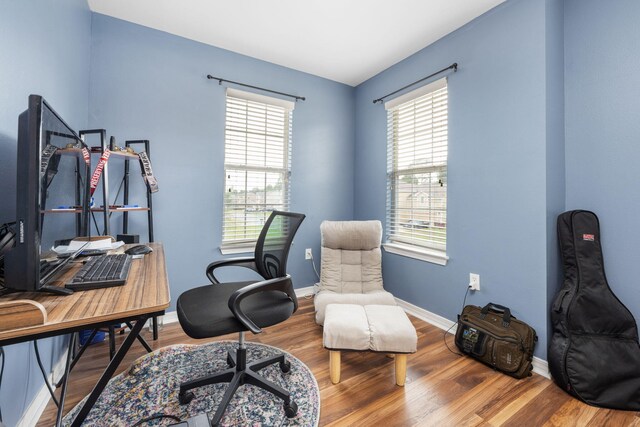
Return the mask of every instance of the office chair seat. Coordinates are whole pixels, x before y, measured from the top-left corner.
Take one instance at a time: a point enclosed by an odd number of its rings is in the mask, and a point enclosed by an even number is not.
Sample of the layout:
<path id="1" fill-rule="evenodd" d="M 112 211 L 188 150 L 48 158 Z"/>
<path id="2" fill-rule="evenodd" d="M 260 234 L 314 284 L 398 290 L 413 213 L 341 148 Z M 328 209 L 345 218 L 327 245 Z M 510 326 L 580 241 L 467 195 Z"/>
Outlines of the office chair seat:
<path id="1" fill-rule="evenodd" d="M 237 319 L 230 310 L 228 304 L 231 295 L 240 288 L 256 282 L 248 281 L 209 285 L 192 289 L 185 292 L 177 299 L 177 312 L 180 324 L 187 335 L 195 339 L 205 338 L 248 330 Z M 294 312 L 294 303 L 286 293 L 279 291 L 266 291 L 247 297 L 242 303 L 242 308 L 256 325 L 261 328 L 277 324 L 287 320 Z"/>

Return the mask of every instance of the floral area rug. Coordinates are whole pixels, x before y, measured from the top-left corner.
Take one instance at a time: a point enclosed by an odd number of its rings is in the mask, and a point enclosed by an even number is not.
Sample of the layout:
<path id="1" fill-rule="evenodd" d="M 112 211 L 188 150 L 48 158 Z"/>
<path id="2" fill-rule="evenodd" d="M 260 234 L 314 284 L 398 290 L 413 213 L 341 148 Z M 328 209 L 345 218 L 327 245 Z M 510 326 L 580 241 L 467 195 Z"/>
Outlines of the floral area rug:
<path id="1" fill-rule="evenodd" d="M 226 355 L 228 350 L 234 353 L 239 343 L 231 341 L 221 341 L 200 345 L 178 345 L 161 348 L 136 360 L 129 369 L 111 380 L 82 425 L 89 426 L 132 426 L 141 420 L 158 414 L 173 415 L 183 420 L 204 412 L 212 418 L 227 387 L 226 383 L 204 386 L 194 390 L 195 397 L 188 405 L 180 405 L 178 399 L 179 386 L 181 382 L 218 372 L 227 369 Z M 221 426 L 317 426 L 320 412 L 320 395 L 317 383 L 309 368 L 298 359 L 279 349 L 262 344 L 247 342 L 247 361 L 252 361 L 282 353 L 291 364 L 289 373 L 282 373 L 277 363 L 259 371 L 260 375 L 288 390 L 298 406 L 297 416 L 290 419 L 285 416 L 282 400 L 259 388 L 251 385 L 241 385 L 224 413 Z M 141 424 L 145 426 L 167 425 L 177 422 L 168 417 Z M 64 424 L 69 426 L 84 400 L 64 418 Z"/>

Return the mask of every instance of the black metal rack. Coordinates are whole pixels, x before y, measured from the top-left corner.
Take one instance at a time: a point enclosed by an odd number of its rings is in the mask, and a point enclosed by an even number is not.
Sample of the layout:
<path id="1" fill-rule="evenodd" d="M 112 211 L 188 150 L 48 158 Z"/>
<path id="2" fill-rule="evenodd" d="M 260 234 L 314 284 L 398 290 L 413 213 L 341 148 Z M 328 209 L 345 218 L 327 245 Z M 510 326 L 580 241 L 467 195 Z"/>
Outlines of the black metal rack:
<path id="1" fill-rule="evenodd" d="M 153 225 L 152 194 L 148 187 L 146 187 L 146 191 L 148 223 L 148 234 L 149 242 L 154 242 Z M 130 158 L 125 158 L 123 183 L 124 181 L 124 187 L 123 204 L 128 206 L 129 200 L 129 172 L 130 168 L 129 163 Z M 149 140 L 127 140 L 124 145 L 128 148 L 133 145 L 142 144 L 147 155 L 150 159 L 150 145 Z M 123 234 L 128 234 L 128 218 L 129 212 L 124 210 L 123 215 Z"/>
<path id="2" fill-rule="evenodd" d="M 90 209 L 92 219 L 95 225 L 98 235 L 111 235 L 110 219 L 113 212 L 123 212 L 123 234 L 128 234 L 129 224 L 129 213 L 132 211 L 147 211 L 148 229 L 148 238 L 149 242 L 154 242 L 152 201 L 152 193 L 146 185 L 146 194 L 147 206 L 142 208 L 130 207 L 125 207 L 129 204 L 130 192 L 130 161 L 133 160 L 139 161 L 138 156 L 128 151 L 117 150 L 115 144 L 115 138 L 112 136 L 107 147 L 107 138 L 105 129 L 79 130 L 79 135 L 84 142 L 86 135 L 99 135 L 100 141 L 100 146 L 91 148 L 92 153 L 102 155 L 108 147 L 110 151 L 110 160 L 114 158 L 122 158 L 124 161 L 124 174 L 113 201 L 114 206 L 122 188 L 123 190 L 123 204 L 124 208 L 111 209 L 109 202 L 109 161 L 104 166 L 101 177 L 102 185 L 102 195 L 103 203 L 102 207 L 94 208 Z M 134 145 L 142 144 L 147 155 L 150 159 L 150 144 L 149 140 L 127 140 L 125 143 L 125 149 Z M 100 211 L 103 215 L 103 229 L 101 234 L 99 230 L 97 220 L 93 214 Z M 153 339 L 157 341 L 158 335 L 158 326 L 157 317 L 153 317 Z M 110 330 L 110 335 L 114 333 Z M 141 175 L 143 171 L 141 167 Z"/>
<path id="3" fill-rule="evenodd" d="M 110 217 L 115 212 L 123 212 L 123 234 L 128 234 L 129 226 L 129 213 L 133 211 L 147 211 L 148 235 L 149 242 L 154 242 L 152 199 L 152 194 L 147 186 L 146 191 L 146 195 L 147 207 L 125 207 L 129 204 L 130 194 L 130 160 L 139 160 L 137 155 L 126 151 L 120 151 L 116 149 L 114 137 L 107 145 L 106 129 L 79 130 L 80 137 L 84 141 L 86 135 L 99 135 L 100 141 L 100 147 L 91 147 L 91 152 L 95 154 L 103 154 L 107 148 L 111 151 L 109 161 L 104 166 L 101 178 L 102 199 L 103 203 L 101 207 L 95 207 L 91 209 L 91 214 L 98 235 L 111 235 Z M 124 161 L 124 173 L 123 177 L 113 201 L 114 206 L 116 202 L 121 190 L 123 190 L 123 208 L 118 208 L 112 209 L 109 200 L 110 193 L 109 186 L 109 162 L 115 158 L 122 158 Z M 145 153 L 150 157 L 150 145 L 149 140 L 129 140 L 124 142 L 127 149 L 133 145 L 143 144 Z M 101 232 L 98 227 L 98 221 L 95 217 L 95 212 L 100 212 L 103 216 Z"/>

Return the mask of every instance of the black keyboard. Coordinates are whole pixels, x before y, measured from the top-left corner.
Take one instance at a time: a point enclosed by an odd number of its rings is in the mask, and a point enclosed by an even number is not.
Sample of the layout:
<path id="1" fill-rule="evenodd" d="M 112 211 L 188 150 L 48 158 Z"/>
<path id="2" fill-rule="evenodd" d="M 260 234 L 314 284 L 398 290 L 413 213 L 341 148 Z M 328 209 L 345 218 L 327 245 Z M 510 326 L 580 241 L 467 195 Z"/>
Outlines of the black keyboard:
<path id="1" fill-rule="evenodd" d="M 131 263 L 132 256 L 125 254 L 109 255 L 95 256 L 87 259 L 85 263 L 72 279 L 71 281 L 65 284 L 66 288 L 74 290 L 85 290 L 101 288 L 124 285 L 128 275 Z"/>

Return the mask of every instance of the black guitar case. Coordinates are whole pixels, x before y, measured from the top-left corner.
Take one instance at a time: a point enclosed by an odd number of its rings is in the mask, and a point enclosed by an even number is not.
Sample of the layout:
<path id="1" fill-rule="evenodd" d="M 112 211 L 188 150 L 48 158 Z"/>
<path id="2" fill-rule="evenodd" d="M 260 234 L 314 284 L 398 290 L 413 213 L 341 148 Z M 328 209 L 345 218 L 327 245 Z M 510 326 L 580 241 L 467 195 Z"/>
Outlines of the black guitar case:
<path id="1" fill-rule="evenodd" d="M 640 410 L 640 350 L 637 326 L 633 315 L 615 295 L 609 286 L 605 275 L 598 218 L 593 212 L 577 210 L 563 213 L 558 218 L 558 236 L 564 269 L 564 282 L 551 307 L 551 317 L 553 332 L 549 345 L 548 362 L 552 376 L 561 387 L 579 399 L 591 405 L 624 410 Z"/>

